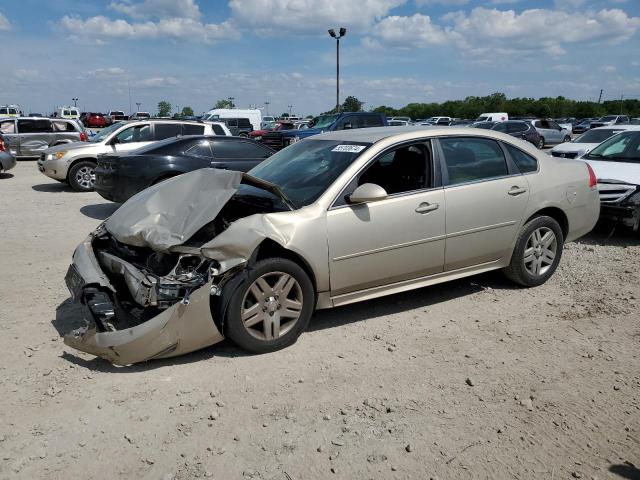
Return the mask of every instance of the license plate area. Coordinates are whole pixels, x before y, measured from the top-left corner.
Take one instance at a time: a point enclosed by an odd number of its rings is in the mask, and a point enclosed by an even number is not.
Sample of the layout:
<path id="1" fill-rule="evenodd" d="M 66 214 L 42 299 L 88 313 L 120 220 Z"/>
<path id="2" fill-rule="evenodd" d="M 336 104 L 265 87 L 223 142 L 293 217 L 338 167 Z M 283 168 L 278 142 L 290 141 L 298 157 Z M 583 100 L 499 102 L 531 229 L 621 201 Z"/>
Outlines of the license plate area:
<path id="1" fill-rule="evenodd" d="M 71 264 L 65 276 L 65 282 L 71 294 L 74 301 L 80 301 L 82 297 L 82 291 L 85 284 L 86 283 L 73 264 Z"/>

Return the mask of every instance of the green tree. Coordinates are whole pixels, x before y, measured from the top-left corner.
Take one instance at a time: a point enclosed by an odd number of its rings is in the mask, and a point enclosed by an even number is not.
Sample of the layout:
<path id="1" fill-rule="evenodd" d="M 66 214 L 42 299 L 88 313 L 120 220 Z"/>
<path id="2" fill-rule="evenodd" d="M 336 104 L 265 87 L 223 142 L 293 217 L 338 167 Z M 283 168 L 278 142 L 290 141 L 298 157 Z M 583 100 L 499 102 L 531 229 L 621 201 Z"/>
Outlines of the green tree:
<path id="1" fill-rule="evenodd" d="M 342 112 L 361 112 L 362 110 L 363 102 L 359 101 L 356 97 L 352 96 L 347 96 L 344 102 L 341 107 Z"/>
<path id="2" fill-rule="evenodd" d="M 180 114 L 184 117 L 185 116 L 193 116 L 194 114 L 193 110 L 190 106 L 186 106 L 182 108 L 182 113 Z"/>
<path id="3" fill-rule="evenodd" d="M 227 99 L 222 99 L 217 101 L 213 108 L 214 109 L 219 109 L 232 108 L 233 105 L 231 101 Z"/>
<path id="4" fill-rule="evenodd" d="M 287 119 L 289 118 L 289 114 L 287 112 L 280 114 L 280 118 Z"/>
<path id="5" fill-rule="evenodd" d="M 163 100 L 158 103 L 158 116 L 161 117 L 166 117 L 170 116 L 172 108 L 171 104 L 168 102 L 164 100 Z"/>

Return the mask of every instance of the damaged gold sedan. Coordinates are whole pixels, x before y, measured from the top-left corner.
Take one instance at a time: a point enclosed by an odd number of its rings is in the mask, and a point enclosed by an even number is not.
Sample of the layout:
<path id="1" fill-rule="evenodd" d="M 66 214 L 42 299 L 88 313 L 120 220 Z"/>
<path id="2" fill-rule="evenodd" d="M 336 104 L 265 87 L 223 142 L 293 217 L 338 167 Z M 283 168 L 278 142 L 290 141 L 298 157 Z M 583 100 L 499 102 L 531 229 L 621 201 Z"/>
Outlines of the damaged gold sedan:
<path id="1" fill-rule="evenodd" d="M 315 136 L 286 148 L 247 173 L 204 169 L 176 177 L 146 190 L 131 198 L 77 248 L 65 279 L 74 299 L 85 307 L 87 325 L 66 335 L 65 344 L 122 365 L 187 353 L 229 338 L 245 350 L 258 353 L 274 351 L 292 344 L 306 328 L 315 309 L 328 308 L 416 288 L 500 268 L 509 278 L 524 286 L 541 285 L 553 274 L 560 260 L 563 244 L 589 232 L 598 218 L 599 204 L 594 175 L 584 163 L 551 158 L 515 138 L 491 131 L 450 128 L 363 128 Z"/>

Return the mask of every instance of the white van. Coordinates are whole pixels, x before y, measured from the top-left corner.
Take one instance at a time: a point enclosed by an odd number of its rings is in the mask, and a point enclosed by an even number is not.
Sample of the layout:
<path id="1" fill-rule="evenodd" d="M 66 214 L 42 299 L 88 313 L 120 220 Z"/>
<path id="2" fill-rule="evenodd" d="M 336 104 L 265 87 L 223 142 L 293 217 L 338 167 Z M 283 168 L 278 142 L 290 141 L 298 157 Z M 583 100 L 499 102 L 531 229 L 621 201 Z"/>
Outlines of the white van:
<path id="1" fill-rule="evenodd" d="M 248 118 L 254 130 L 261 130 L 262 115 L 260 110 L 256 109 L 213 109 L 206 113 L 202 120 L 210 121 L 214 121 L 218 119 L 231 118 Z"/>
<path id="2" fill-rule="evenodd" d="M 56 113 L 55 118 L 73 119 L 79 119 L 80 115 L 79 110 L 75 107 L 60 107 L 56 109 Z"/>
<path id="3" fill-rule="evenodd" d="M 503 122 L 509 120 L 508 114 L 503 112 L 492 113 L 482 113 L 476 120 L 476 122 Z"/>

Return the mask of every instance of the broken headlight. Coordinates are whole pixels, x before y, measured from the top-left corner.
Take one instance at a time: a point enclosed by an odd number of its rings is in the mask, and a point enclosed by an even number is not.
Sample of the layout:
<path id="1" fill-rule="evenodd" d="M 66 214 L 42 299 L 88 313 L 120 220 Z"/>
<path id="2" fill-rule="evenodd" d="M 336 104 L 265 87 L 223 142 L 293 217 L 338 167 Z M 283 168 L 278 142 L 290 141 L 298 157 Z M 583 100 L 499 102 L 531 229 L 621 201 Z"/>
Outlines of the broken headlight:
<path id="1" fill-rule="evenodd" d="M 185 254 L 180 256 L 177 263 L 171 272 L 167 275 L 158 279 L 156 284 L 157 300 L 157 304 L 159 308 L 167 308 L 180 299 L 185 304 L 189 304 L 189 296 L 192 291 L 208 282 L 210 278 L 210 271 L 212 267 L 212 261 L 196 255 Z"/>

